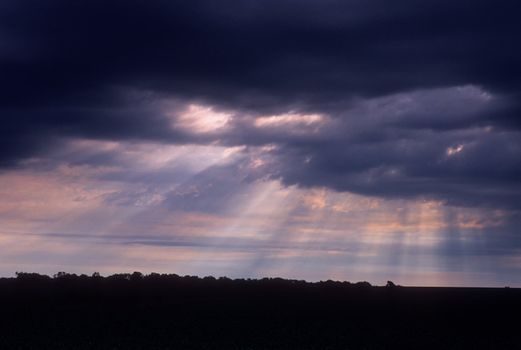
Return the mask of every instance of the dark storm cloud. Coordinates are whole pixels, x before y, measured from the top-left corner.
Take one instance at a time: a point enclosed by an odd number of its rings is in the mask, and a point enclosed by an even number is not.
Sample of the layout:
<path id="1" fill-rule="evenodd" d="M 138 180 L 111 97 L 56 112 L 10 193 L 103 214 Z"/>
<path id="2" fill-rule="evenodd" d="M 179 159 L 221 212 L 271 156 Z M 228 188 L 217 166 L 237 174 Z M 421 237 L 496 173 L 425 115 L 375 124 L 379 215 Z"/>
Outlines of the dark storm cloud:
<path id="1" fill-rule="evenodd" d="M 480 129 L 469 132 L 456 131 L 441 133 L 430 130 L 398 132 L 396 137 L 390 136 L 368 142 L 355 142 L 342 138 L 327 139 L 309 146 L 293 147 L 282 147 L 273 152 L 277 163 L 275 177 L 280 177 L 287 185 L 296 184 L 306 187 L 325 186 L 341 191 L 347 191 L 369 195 L 392 197 L 419 197 L 439 199 L 454 205 L 463 205 L 520 208 L 521 188 L 520 184 L 521 174 L 521 140 L 519 132 L 506 132 L 496 133 Z"/>
<path id="2" fill-rule="evenodd" d="M 62 139 L 142 140 L 170 143 L 202 143 L 216 141 L 228 145 L 250 145 L 277 144 L 270 174 L 288 184 L 319 186 L 381 196 L 425 196 L 439 198 L 458 205 L 520 206 L 520 137 L 521 49 L 518 44 L 521 28 L 518 16 L 521 6 L 515 1 L 382 1 L 274 1 L 125 1 L 7 0 L 0 3 L 0 166 L 17 164 L 20 160 L 47 152 Z M 210 105 L 235 113 L 229 130 L 209 138 L 173 128 L 159 101 L 165 100 Z M 260 129 L 240 116 L 256 116 L 291 112 L 324 114 L 332 121 L 316 132 L 294 133 L 299 127 L 293 125 Z M 105 162 L 111 157 L 102 154 L 90 162 Z"/>
<path id="3" fill-rule="evenodd" d="M 498 4 L 485 1 L 424 1 L 421 5 L 414 1 L 402 1 L 391 6 L 385 1 L 222 1 L 218 3 L 210 1 L 173 2 L 169 1 L 38 1 L 4 1 L 0 11 L 1 24 L 0 31 L 5 39 L 1 54 L 3 83 L 2 104 L 15 106 L 101 103 L 93 96 L 104 93 L 100 89 L 112 86 L 128 86 L 208 99 L 215 103 L 256 108 L 284 108 L 284 104 L 332 106 L 350 95 L 371 96 L 418 88 L 470 84 L 481 84 L 498 91 L 517 89 L 521 51 L 516 44 L 520 28 L 517 18 L 519 7 L 513 0 Z"/>

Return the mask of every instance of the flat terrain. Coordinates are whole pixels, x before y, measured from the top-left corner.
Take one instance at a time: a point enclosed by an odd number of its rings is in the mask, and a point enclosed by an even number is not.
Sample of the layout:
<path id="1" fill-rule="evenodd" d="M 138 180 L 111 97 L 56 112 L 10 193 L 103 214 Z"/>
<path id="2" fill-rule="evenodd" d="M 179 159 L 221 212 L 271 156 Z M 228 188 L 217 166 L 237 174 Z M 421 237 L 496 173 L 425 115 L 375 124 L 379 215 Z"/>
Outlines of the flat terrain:
<path id="1" fill-rule="evenodd" d="M 313 283 L 278 279 L 238 280 L 154 275 L 144 276 L 136 273 L 132 275 L 121 274 L 103 278 L 62 274 L 54 278 L 32 274 L 19 274 L 18 278 L 0 279 L 0 349 L 393 349 L 397 348 L 426 349 L 521 349 L 521 343 L 521 289 L 511 289 L 380 287 L 372 287 L 366 283 L 329 282 Z"/>

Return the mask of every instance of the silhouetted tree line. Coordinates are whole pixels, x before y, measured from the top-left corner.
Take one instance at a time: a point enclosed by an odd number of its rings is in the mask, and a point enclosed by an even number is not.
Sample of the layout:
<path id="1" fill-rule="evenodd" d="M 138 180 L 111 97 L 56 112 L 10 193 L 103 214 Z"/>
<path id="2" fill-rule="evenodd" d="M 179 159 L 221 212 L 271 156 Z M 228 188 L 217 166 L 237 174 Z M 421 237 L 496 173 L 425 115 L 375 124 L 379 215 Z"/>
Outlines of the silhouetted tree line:
<path id="1" fill-rule="evenodd" d="M 16 272 L 16 278 L 0 278 L 0 289 L 16 288 L 41 293 L 55 291 L 61 292 L 74 290 L 86 293 L 90 292 L 115 291 L 126 293 L 132 292 L 155 291 L 168 292 L 190 290 L 211 291 L 215 293 L 222 291 L 227 293 L 234 292 L 243 293 L 248 291 L 266 293 L 311 293 L 319 291 L 332 293 L 355 289 L 360 290 L 372 288 L 370 283 L 365 281 L 354 283 L 343 281 L 334 281 L 330 280 L 317 282 L 309 282 L 302 280 L 276 278 L 248 279 L 231 279 L 227 277 L 214 277 L 180 276 L 176 274 L 162 274 L 156 273 L 144 274 L 140 272 L 126 273 L 119 273 L 104 277 L 96 272 L 90 275 L 59 272 L 51 276 L 44 275 L 36 273 Z M 388 282 L 387 287 L 396 287 L 392 282 Z"/>
<path id="2" fill-rule="evenodd" d="M 231 279 L 227 277 L 220 277 L 216 278 L 212 276 L 201 277 L 188 275 L 182 276 L 175 274 L 164 274 L 154 273 L 146 274 L 136 271 L 132 273 L 118 273 L 104 277 L 99 272 L 95 272 L 91 275 L 69 273 L 65 272 L 59 272 L 51 276 L 36 273 L 20 272 L 15 273 L 15 279 L 19 281 L 24 281 L 47 282 L 52 280 L 67 281 L 105 280 L 110 281 L 130 281 L 134 282 L 143 281 L 167 281 L 172 282 L 187 281 L 199 283 L 264 283 L 294 285 L 327 285 L 344 286 L 371 287 L 370 283 L 365 281 L 353 283 L 346 281 L 337 281 L 329 280 L 317 282 L 308 282 L 304 280 L 286 279 L 278 277 L 272 278 L 267 277 L 259 279 L 242 278 L 236 279 Z M 0 278 L 0 280 L 12 280 L 13 278 Z M 391 285 L 395 286 L 393 282 L 388 281 L 387 286 Z"/>

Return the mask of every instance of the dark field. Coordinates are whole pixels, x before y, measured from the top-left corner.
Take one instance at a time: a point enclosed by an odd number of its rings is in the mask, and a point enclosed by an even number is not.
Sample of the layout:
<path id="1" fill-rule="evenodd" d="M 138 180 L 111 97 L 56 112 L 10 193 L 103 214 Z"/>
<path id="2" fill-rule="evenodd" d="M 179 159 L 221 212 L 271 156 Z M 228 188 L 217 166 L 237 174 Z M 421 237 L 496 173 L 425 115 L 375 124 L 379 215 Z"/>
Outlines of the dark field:
<path id="1" fill-rule="evenodd" d="M 498 289 L 450 288 L 373 287 L 363 282 L 357 284 L 334 282 L 308 283 L 281 279 L 237 280 L 156 275 L 142 276 L 138 273 L 131 275 L 116 275 L 104 278 L 61 274 L 54 278 L 32 274 L 19 274 L 17 279 L 0 279 L 0 349 L 397 349 L 521 349 L 521 289 Z"/>

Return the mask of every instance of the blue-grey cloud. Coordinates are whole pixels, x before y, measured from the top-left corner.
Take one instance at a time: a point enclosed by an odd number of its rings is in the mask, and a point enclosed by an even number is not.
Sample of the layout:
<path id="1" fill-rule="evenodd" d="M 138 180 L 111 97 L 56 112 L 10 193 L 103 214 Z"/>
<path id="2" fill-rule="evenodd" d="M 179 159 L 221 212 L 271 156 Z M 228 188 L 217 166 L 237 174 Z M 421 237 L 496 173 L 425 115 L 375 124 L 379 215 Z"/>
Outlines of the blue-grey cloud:
<path id="1" fill-rule="evenodd" d="M 248 1 L 242 2 L 198 0 L 189 2 L 151 1 L 64 1 L 7 0 L 0 5 L 0 124 L 0 166 L 12 166 L 34 156 L 62 157 L 69 162 L 101 164 L 122 161 L 117 153 L 103 152 L 89 156 L 63 152 L 63 141 L 76 138 L 172 144 L 214 144 L 250 147 L 276 145 L 263 155 L 267 158 L 263 176 L 281 179 L 284 184 L 328 187 L 332 189 L 386 197 L 426 197 L 440 199 L 455 205 L 519 208 L 521 202 L 520 111 L 521 76 L 519 66 L 521 51 L 517 42 L 521 27 L 517 16 L 521 6 L 515 1 L 422 1 L 403 0 L 392 4 L 381 0 L 361 1 Z M 226 130 L 203 135 L 171 124 L 190 102 L 233 113 Z M 318 114 L 329 118 L 317 131 L 293 124 L 256 128 L 254 118 L 287 113 Z"/>

